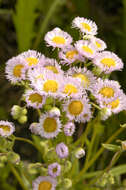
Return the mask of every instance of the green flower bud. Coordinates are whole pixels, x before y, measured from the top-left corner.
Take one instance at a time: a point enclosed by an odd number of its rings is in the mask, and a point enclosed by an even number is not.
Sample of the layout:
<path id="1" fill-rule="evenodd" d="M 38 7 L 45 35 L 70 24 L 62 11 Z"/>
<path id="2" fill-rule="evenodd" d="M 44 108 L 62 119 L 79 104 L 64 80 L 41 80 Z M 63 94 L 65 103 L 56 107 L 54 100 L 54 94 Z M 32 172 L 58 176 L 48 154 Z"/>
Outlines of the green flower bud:
<path id="1" fill-rule="evenodd" d="M 105 120 L 108 119 L 109 115 L 110 117 L 112 113 L 111 110 L 112 109 L 110 109 L 106 107 L 107 108 L 103 108 L 100 112 L 100 116 L 101 120 Z"/>
<path id="2" fill-rule="evenodd" d="M 13 152 L 9 152 L 8 155 L 8 157 L 7 157 L 10 162 L 14 164 L 18 164 L 20 161 L 20 157 L 17 153 Z"/>
<path id="3" fill-rule="evenodd" d="M 85 150 L 83 148 L 79 147 L 80 148 L 76 149 L 75 153 L 75 157 L 79 159 L 83 157 L 84 155 L 85 157 Z"/>
<path id="4" fill-rule="evenodd" d="M 14 119 L 18 119 L 20 115 L 21 110 L 20 106 L 16 105 L 14 105 L 11 110 L 11 114 Z"/>
<path id="5" fill-rule="evenodd" d="M 22 115 L 26 115 L 27 113 L 27 109 L 26 108 L 22 108 L 21 113 Z"/>
<path id="6" fill-rule="evenodd" d="M 23 115 L 24 116 L 21 116 L 18 120 L 19 123 L 23 124 L 27 122 L 27 116 Z"/>
<path id="7" fill-rule="evenodd" d="M 102 73 L 102 70 L 98 67 L 94 67 L 93 69 L 93 73 L 98 76 Z"/>
<path id="8" fill-rule="evenodd" d="M 28 167 L 28 172 L 31 174 L 37 174 L 39 169 L 40 168 L 42 164 L 40 163 L 37 163 L 33 164 L 29 164 Z"/>
<path id="9" fill-rule="evenodd" d="M 71 162 L 67 160 L 65 163 L 64 167 L 63 168 L 63 172 L 66 173 L 70 171 L 72 167 L 72 163 Z"/>
<path id="10" fill-rule="evenodd" d="M 3 155 L 4 156 L 0 156 L 0 161 L 2 162 L 6 162 L 7 160 L 7 156 Z"/>
<path id="11" fill-rule="evenodd" d="M 122 150 L 126 151 L 126 141 L 123 141 L 121 142 L 122 146 Z"/>
<path id="12" fill-rule="evenodd" d="M 68 189 L 72 187 L 72 180 L 68 178 L 66 178 L 63 180 L 63 184 L 64 188 Z"/>
<path id="13" fill-rule="evenodd" d="M 56 160 L 57 156 L 55 151 L 53 150 L 55 149 L 52 149 L 48 151 L 45 155 L 44 159 L 49 162 L 54 162 L 52 161 Z"/>

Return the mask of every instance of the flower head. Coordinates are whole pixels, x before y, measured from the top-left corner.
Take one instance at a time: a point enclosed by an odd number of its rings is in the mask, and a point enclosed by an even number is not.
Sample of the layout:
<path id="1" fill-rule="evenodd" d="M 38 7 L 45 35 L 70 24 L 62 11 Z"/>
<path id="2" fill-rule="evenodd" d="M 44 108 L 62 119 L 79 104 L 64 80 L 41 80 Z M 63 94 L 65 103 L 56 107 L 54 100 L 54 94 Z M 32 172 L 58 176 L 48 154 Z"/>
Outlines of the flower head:
<path id="1" fill-rule="evenodd" d="M 60 175 L 61 170 L 61 166 L 56 162 L 54 163 L 49 165 L 48 168 L 48 173 L 50 176 L 55 178 L 56 177 Z"/>
<path id="2" fill-rule="evenodd" d="M 81 55 L 85 56 L 86 58 L 91 59 L 95 57 L 96 53 L 96 49 L 94 45 L 94 44 L 87 40 L 83 41 L 85 40 L 80 40 L 76 42 L 75 46 L 77 50 L 80 54 Z"/>
<path id="3" fill-rule="evenodd" d="M 69 151 L 67 146 L 62 142 L 58 144 L 57 144 L 56 148 L 56 152 L 57 154 L 60 158 L 64 158 L 68 157 Z"/>
<path id="4" fill-rule="evenodd" d="M 55 190 L 57 183 L 56 179 L 53 178 L 49 176 L 39 176 L 38 178 L 33 181 L 33 190 Z"/>
<path id="5" fill-rule="evenodd" d="M 95 24 L 96 23 L 88 19 L 81 17 L 77 17 L 73 20 L 72 25 L 73 27 L 78 28 L 79 28 L 81 32 L 85 34 L 96 35 L 97 33 L 97 25 Z"/>
<path id="6" fill-rule="evenodd" d="M 107 51 L 104 51 L 100 53 L 97 53 L 93 60 L 93 63 L 99 67 L 100 67 L 101 70 L 106 73 L 110 73 L 115 70 L 121 70 L 123 67 L 123 63 L 121 59 L 115 54 L 111 52 Z"/>
<path id="7" fill-rule="evenodd" d="M 99 38 L 97 38 L 93 36 L 93 38 L 91 38 L 91 42 L 95 45 L 97 51 L 102 51 L 107 48 L 107 46 L 105 42 Z"/>
<path id="8" fill-rule="evenodd" d="M 61 130 L 61 123 L 58 117 L 53 117 L 48 114 L 44 114 L 40 117 L 39 122 L 39 135 L 46 138 L 52 138 L 56 137 Z"/>
<path id="9" fill-rule="evenodd" d="M 72 136 L 75 130 L 75 126 L 73 122 L 68 122 L 68 123 L 64 125 L 64 129 L 63 129 L 66 136 Z"/>
<path id="10" fill-rule="evenodd" d="M 39 129 L 40 131 L 39 124 L 40 123 L 35 123 L 35 122 L 31 124 L 29 128 L 31 131 L 33 133 L 37 135 L 39 134 Z"/>
<path id="11" fill-rule="evenodd" d="M 70 45 L 72 41 L 72 37 L 66 32 L 62 31 L 60 28 L 56 28 L 46 34 L 44 40 L 45 38 L 46 43 L 50 46 L 53 46 L 54 48 L 59 47 L 57 48 L 62 48 L 66 47 Z"/>
<path id="12" fill-rule="evenodd" d="M 13 123 L 6 121 L 1 120 L 0 123 L 0 135 L 4 137 L 7 137 L 11 135 L 11 133 L 12 135 L 15 130 L 15 127 Z"/>

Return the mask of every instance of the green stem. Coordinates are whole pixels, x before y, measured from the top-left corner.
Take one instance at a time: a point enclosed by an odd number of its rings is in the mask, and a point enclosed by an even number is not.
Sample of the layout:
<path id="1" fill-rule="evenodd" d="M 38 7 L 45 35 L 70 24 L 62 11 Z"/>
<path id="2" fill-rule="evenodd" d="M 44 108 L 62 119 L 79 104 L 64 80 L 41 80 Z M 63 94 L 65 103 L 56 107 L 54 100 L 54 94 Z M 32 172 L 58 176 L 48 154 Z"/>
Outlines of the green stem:
<path id="1" fill-rule="evenodd" d="M 20 176 L 14 166 L 9 162 L 10 163 L 8 163 L 11 170 L 14 175 L 19 183 L 23 190 L 28 190 L 26 186 L 24 184 Z"/>
<path id="2" fill-rule="evenodd" d="M 92 165 L 98 158 L 102 153 L 104 151 L 104 147 L 101 147 L 99 150 L 94 156 L 87 164 L 80 172 L 76 178 L 74 182 L 75 185 L 80 179 L 81 179 L 84 174 Z M 109 138 L 105 143 L 106 144 L 111 143 L 122 131 L 126 128 L 121 127 L 123 128 L 120 128 L 110 137 Z"/>
<path id="3" fill-rule="evenodd" d="M 60 3 L 60 0 L 54 0 L 56 1 L 51 1 L 53 2 L 48 12 L 47 13 L 46 17 L 45 18 L 43 22 L 42 20 L 42 23 L 40 27 L 39 34 L 38 32 L 37 37 L 33 46 L 34 50 L 35 49 L 38 47 L 39 43 L 40 42 L 42 37 L 43 37 L 43 35 L 45 32 L 50 20 L 56 9 L 58 4 Z"/>
<path id="4" fill-rule="evenodd" d="M 99 106 L 92 102 L 89 103 L 99 110 L 101 110 L 101 108 Z"/>

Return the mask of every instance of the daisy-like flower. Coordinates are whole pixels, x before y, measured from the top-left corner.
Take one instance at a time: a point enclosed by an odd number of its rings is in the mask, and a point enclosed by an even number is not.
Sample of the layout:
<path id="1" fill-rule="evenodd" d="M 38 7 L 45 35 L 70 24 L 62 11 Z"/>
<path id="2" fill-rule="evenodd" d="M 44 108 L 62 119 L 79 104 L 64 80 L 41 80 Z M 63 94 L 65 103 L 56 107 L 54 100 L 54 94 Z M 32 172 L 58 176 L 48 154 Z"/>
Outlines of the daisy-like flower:
<path id="1" fill-rule="evenodd" d="M 126 110 L 126 106 L 125 101 L 126 103 L 126 95 L 122 92 L 119 97 L 118 97 L 114 100 L 113 101 L 108 103 L 102 102 L 100 102 L 100 107 L 103 108 L 107 108 L 111 109 L 111 112 L 115 113 L 119 113 L 121 111 Z"/>
<path id="2" fill-rule="evenodd" d="M 97 51 L 102 51 L 107 48 L 107 46 L 105 42 L 99 38 L 97 38 L 93 36 L 93 38 L 91 38 L 91 42 L 95 45 Z"/>
<path id="3" fill-rule="evenodd" d="M 32 81 L 32 85 L 37 91 L 41 93 L 42 92 L 44 92 L 47 96 L 51 96 L 55 98 L 59 97 L 62 89 L 63 89 L 63 75 L 61 75 L 55 74 L 49 71 L 47 72 L 42 74 L 41 72 L 41 74 L 43 77 L 43 79 L 40 79 L 35 82 Z"/>
<path id="4" fill-rule="evenodd" d="M 55 190 L 57 183 L 56 179 L 53 178 L 49 176 L 39 176 L 38 178 L 33 181 L 33 190 Z"/>
<path id="5" fill-rule="evenodd" d="M 73 98 L 67 101 L 66 100 L 66 104 L 64 104 L 64 111 L 66 111 L 67 115 L 67 116 L 70 120 L 74 120 L 78 122 L 85 122 L 90 120 L 91 116 L 91 107 L 89 103 L 88 104 L 88 100 L 84 95 L 83 98 Z"/>
<path id="6" fill-rule="evenodd" d="M 68 147 L 62 142 L 58 144 L 57 144 L 56 148 L 56 152 L 57 154 L 60 158 L 64 158 L 68 157 L 69 153 Z"/>
<path id="7" fill-rule="evenodd" d="M 26 73 L 27 65 L 25 60 L 21 58 L 17 57 L 14 57 L 10 59 L 6 62 L 6 67 L 5 71 L 7 79 L 11 81 L 13 83 L 19 82 L 26 79 Z"/>
<path id="8" fill-rule="evenodd" d="M 24 58 L 27 63 L 28 68 L 33 68 L 39 65 L 39 63 L 40 59 L 44 59 L 44 55 L 43 55 L 40 53 L 34 50 L 29 50 L 27 51 L 20 54 L 19 53 L 19 57 L 23 58 L 23 60 Z"/>
<path id="9" fill-rule="evenodd" d="M 97 53 L 93 60 L 93 63 L 99 67 L 100 67 L 101 70 L 106 73 L 110 73 L 115 70 L 121 70 L 123 67 L 123 63 L 121 59 L 115 54 L 111 52 L 107 51 L 103 51 L 105 52 Z"/>
<path id="10" fill-rule="evenodd" d="M 55 47 L 53 48 L 59 47 L 57 48 L 62 48 L 66 47 L 70 45 L 72 41 L 72 38 L 68 33 L 63 31 L 59 28 L 54 28 L 54 29 L 46 34 L 44 40 L 45 38 L 46 43 L 50 46 Z"/>
<path id="11" fill-rule="evenodd" d="M 44 114 L 40 117 L 39 124 L 40 129 L 39 131 L 39 135 L 46 138 L 52 138 L 56 137 L 61 130 L 61 123 L 58 117 L 53 117 L 48 114 Z"/>
<path id="12" fill-rule="evenodd" d="M 85 34 L 96 35 L 97 33 L 97 25 L 95 24 L 96 23 L 88 19 L 81 17 L 77 17 L 73 20 L 72 25 L 74 28 L 79 28 L 81 32 Z"/>
<path id="13" fill-rule="evenodd" d="M 24 95 L 25 99 L 26 102 L 28 107 L 30 107 L 28 106 L 38 109 L 36 108 L 41 108 L 44 103 L 45 103 L 45 98 L 46 100 L 45 96 L 45 93 L 43 92 L 41 92 L 41 95 L 39 92 L 32 90 L 27 90 Z"/>
<path id="14" fill-rule="evenodd" d="M 119 83 L 117 81 L 109 80 L 107 79 L 103 80 L 99 78 L 97 81 L 96 85 L 94 85 L 93 95 L 96 97 L 98 103 L 101 102 L 103 102 L 108 103 L 113 101 L 117 99 L 117 97 L 119 97 L 121 93 L 121 91 Z"/>
<path id="15" fill-rule="evenodd" d="M 72 136 L 75 130 L 75 126 L 73 122 L 68 122 L 65 126 L 64 124 L 64 129 L 63 129 L 66 136 Z"/>
<path id="16" fill-rule="evenodd" d="M 55 74 L 63 73 L 63 71 L 62 71 L 60 66 L 55 59 L 45 57 L 45 59 L 40 60 L 40 65 L 44 67 L 46 69 L 53 72 Z"/>
<path id="17" fill-rule="evenodd" d="M 88 90 L 92 90 L 93 87 L 96 82 L 96 78 L 91 71 L 87 70 L 84 66 L 84 68 L 72 67 L 73 68 L 69 69 L 67 73 L 68 75 L 78 79 L 80 79 L 82 86 Z"/>
<path id="18" fill-rule="evenodd" d="M 7 137 L 11 135 L 11 133 L 12 135 L 15 130 L 15 127 L 13 123 L 6 121 L 1 120 L 0 123 L 0 135 L 4 137 Z"/>
<path id="19" fill-rule="evenodd" d="M 66 77 L 65 76 L 63 83 L 64 81 L 62 91 L 64 97 L 79 97 L 86 93 L 83 89 L 81 85 L 81 81 L 79 79 L 75 79 L 72 77 L 68 77 L 70 76 Z"/>
<path id="20" fill-rule="evenodd" d="M 50 176 L 55 178 L 56 177 L 60 175 L 61 169 L 60 163 L 59 165 L 56 161 L 55 163 L 49 165 L 48 168 L 48 173 Z"/>
<path id="21" fill-rule="evenodd" d="M 37 135 L 39 134 L 39 129 L 40 131 L 39 124 L 40 123 L 35 123 L 35 122 L 31 124 L 29 128 L 31 131 L 33 133 Z"/>
<path id="22" fill-rule="evenodd" d="M 49 72 L 43 67 L 37 66 L 39 67 L 37 67 L 33 69 L 29 69 L 27 75 L 29 81 L 30 79 L 31 84 L 35 85 L 33 84 L 37 85 L 36 84 L 39 80 L 43 80 L 44 79 L 44 75 Z"/>
<path id="23" fill-rule="evenodd" d="M 84 62 L 85 61 L 84 57 L 80 55 L 76 49 L 77 48 L 75 48 L 72 46 L 69 47 L 64 49 L 62 49 L 59 53 L 59 58 L 61 59 L 61 63 L 64 64 L 70 64 L 76 61 L 80 61 Z"/>
<path id="24" fill-rule="evenodd" d="M 75 47 L 80 54 L 81 55 L 85 56 L 86 58 L 91 59 L 95 57 L 96 53 L 96 49 L 94 44 L 87 40 L 80 40 L 76 42 Z"/>

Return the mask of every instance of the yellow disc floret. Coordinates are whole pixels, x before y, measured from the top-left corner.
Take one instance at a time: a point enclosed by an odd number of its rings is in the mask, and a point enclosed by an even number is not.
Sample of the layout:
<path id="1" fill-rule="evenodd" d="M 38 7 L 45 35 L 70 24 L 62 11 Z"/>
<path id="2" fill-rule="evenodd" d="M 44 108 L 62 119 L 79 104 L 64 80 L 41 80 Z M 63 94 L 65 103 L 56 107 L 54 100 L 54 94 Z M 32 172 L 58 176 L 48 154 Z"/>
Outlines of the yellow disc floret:
<path id="1" fill-rule="evenodd" d="M 108 104 L 109 105 L 110 105 L 112 109 L 114 109 L 118 107 L 120 103 L 119 99 L 117 99 Z"/>
<path id="2" fill-rule="evenodd" d="M 38 64 L 38 59 L 34 57 L 27 57 L 26 60 L 27 61 L 29 66 L 35 65 Z"/>
<path id="3" fill-rule="evenodd" d="M 78 52 L 75 50 L 70 50 L 72 51 L 67 51 L 66 54 L 66 58 L 69 59 L 73 59 L 76 54 L 77 56 Z"/>
<path id="4" fill-rule="evenodd" d="M 57 91 L 58 89 L 58 85 L 57 81 L 53 80 L 47 80 L 44 84 L 43 86 L 43 90 L 47 92 L 53 92 L 53 93 Z"/>
<path id="5" fill-rule="evenodd" d="M 102 97 L 105 97 L 110 98 L 114 96 L 114 90 L 110 87 L 104 87 L 98 92 L 104 96 Z"/>
<path id="6" fill-rule="evenodd" d="M 97 48 L 101 48 L 101 44 L 96 41 L 95 43 L 97 47 Z"/>
<path id="7" fill-rule="evenodd" d="M 42 103 L 42 96 L 40 94 L 36 93 L 33 94 L 32 93 L 29 97 L 29 100 L 33 103 L 39 103 L 37 104 Z"/>
<path id="8" fill-rule="evenodd" d="M 82 24 L 81 22 L 82 27 L 87 30 L 88 30 L 89 33 L 91 30 L 91 28 L 89 24 L 83 22 Z"/>
<path id="9" fill-rule="evenodd" d="M 82 46 L 83 51 L 87 53 L 93 54 L 93 50 L 87 46 Z"/>
<path id="10" fill-rule="evenodd" d="M 116 63 L 114 59 L 110 58 L 103 58 L 101 61 L 102 64 L 109 67 L 114 66 L 116 66 Z"/>
<path id="11" fill-rule="evenodd" d="M 52 70 L 51 71 L 56 74 L 59 73 L 56 67 L 54 66 L 49 65 L 51 66 L 46 66 L 44 67 L 48 70 Z"/>
<path id="12" fill-rule="evenodd" d="M 81 101 L 75 100 L 77 101 L 73 101 L 69 104 L 68 109 L 71 115 L 78 116 L 80 113 L 81 115 L 81 111 L 82 112 L 84 107 Z"/>
<path id="13" fill-rule="evenodd" d="M 87 76 L 81 73 L 76 73 L 72 76 L 76 78 L 80 78 L 83 83 L 84 87 L 87 86 L 89 86 L 90 82 Z"/>
<path id="14" fill-rule="evenodd" d="M 7 133 L 10 132 L 10 127 L 6 125 L 0 125 L 0 129 L 1 129 L 5 132 Z"/>
<path id="15" fill-rule="evenodd" d="M 15 77 L 21 77 L 22 71 L 22 70 L 24 67 L 24 65 L 20 64 L 19 64 L 15 66 L 13 70 L 13 73 Z"/>
<path id="16" fill-rule="evenodd" d="M 61 43 L 61 45 L 65 44 L 65 40 L 64 37 L 59 36 L 55 36 L 52 40 L 54 43 L 60 45 Z"/>
<path id="17" fill-rule="evenodd" d="M 50 117 L 47 117 L 44 121 L 43 125 L 44 131 L 48 133 L 55 132 L 57 128 L 57 123 L 55 119 Z"/>
<path id="18" fill-rule="evenodd" d="M 78 90 L 74 85 L 70 84 L 66 84 L 64 88 L 64 91 L 63 92 L 69 95 L 73 94 L 72 93 L 76 94 L 78 91 Z"/>
<path id="19" fill-rule="evenodd" d="M 51 190 L 52 186 L 52 184 L 48 181 L 42 181 L 39 185 L 39 186 L 38 190 Z"/>

